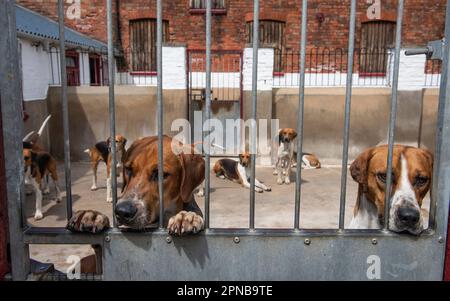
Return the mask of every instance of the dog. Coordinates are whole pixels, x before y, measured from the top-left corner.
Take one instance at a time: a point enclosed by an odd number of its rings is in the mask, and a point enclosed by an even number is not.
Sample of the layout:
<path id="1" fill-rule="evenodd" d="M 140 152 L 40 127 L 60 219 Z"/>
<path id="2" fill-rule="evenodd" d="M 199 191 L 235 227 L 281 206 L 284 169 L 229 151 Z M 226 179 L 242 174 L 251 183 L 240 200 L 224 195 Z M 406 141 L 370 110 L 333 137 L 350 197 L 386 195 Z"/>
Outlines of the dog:
<path id="1" fill-rule="evenodd" d="M 423 217 L 421 210 L 422 201 L 430 189 L 432 183 L 433 163 L 433 155 L 427 150 L 395 144 L 393 153 L 392 184 L 392 193 L 390 198 L 389 229 L 394 232 L 408 232 L 414 235 L 418 235 L 424 230 Z M 369 149 L 360 154 L 350 166 L 351 176 L 358 184 L 358 195 L 351 222 L 349 226 L 350 229 L 380 229 L 384 223 L 385 201 L 385 193 L 387 162 L 388 146 L 378 146 Z"/>
<path id="2" fill-rule="evenodd" d="M 213 171 L 218 178 L 227 179 L 240 184 L 244 187 L 250 189 L 250 164 L 251 156 L 247 151 L 239 155 L 239 162 L 231 159 L 221 159 L 216 162 L 213 168 Z M 255 192 L 261 193 L 264 191 L 271 191 L 271 188 L 263 184 L 262 182 L 255 179 Z"/>
<path id="3" fill-rule="evenodd" d="M 35 221 L 43 218 L 42 207 L 42 195 L 50 192 L 48 183 L 43 179 L 50 175 L 54 183 L 56 191 L 56 202 L 61 203 L 60 189 L 58 183 L 57 166 L 56 161 L 49 153 L 42 151 L 36 152 L 31 149 L 23 148 L 23 154 L 25 178 L 25 184 L 30 184 L 34 187 L 36 200 L 36 208 L 34 216 Z"/>
<path id="4" fill-rule="evenodd" d="M 321 167 L 321 163 L 316 155 L 309 153 L 302 153 L 302 162 L 301 167 L 304 169 L 320 169 Z M 294 151 L 292 166 L 292 167 L 296 167 L 297 165 L 297 152 Z"/>
<path id="5" fill-rule="evenodd" d="M 107 202 L 112 202 L 112 198 L 111 177 L 110 178 L 112 160 L 111 147 L 111 138 L 108 138 L 107 141 L 101 141 L 97 143 L 91 148 L 84 151 L 90 156 L 91 166 L 93 172 L 93 176 L 91 190 L 93 191 L 97 190 L 97 174 L 98 166 L 101 161 L 105 162 L 107 169 Z M 125 149 L 127 141 L 122 135 L 116 135 L 115 139 L 116 149 L 116 163 L 117 176 L 119 176 L 121 172 L 123 165 L 125 153 Z"/>
<path id="6" fill-rule="evenodd" d="M 203 215 L 194 198 L 193 191 L 203 182 L 205 174 L 205 162 L 201 154 L 197 154 L 193 151 L 193 147 L 184 145 L 168 136 L 163 137 L 163 160 L 164 168 L 163 172 L 164 184 L 163 194 L 164 204 L 164 224 L 168 229 L 169 233 L 177 235 L 198 233 L 204 226 Z M 123 228 L 129 228 L 135 230 L 142 230 L 155 224 L 160 220 L 159 212 L 158 171 L 158 137 L 147 137 L 134 142 L 126 152 L 123 171 L 124 187 L 122 195 L 118 201 L 114 213 L 119 226 Z M 98 212 L 86 210 L 77 212 L 67 225 L 68 229 L 75 232 L 84 232 L 97 233 L 108 228 L 109 221 L 106 216 Z"/>
<path id="7" fill-rule="evenodd" d="M 274 175 L 278 175 L 277 184 L 282 185 L 283 183 L 290 184 L 290 175 L 294 154 L 294 145 L 293 141 L 297 138 L 297 133 L 294 129 L 290 128 L 284 128 L 279 130 L 279 146 L 277 154 L 277 161 L 275 165 Z"/>
<path id="8" fill-rule="evenodd" d="M 52 116 L 48 115 L 46 119 L 43 122 L 38 132 L 32 131 L 26 135 L 23 139 L 23 148 L 26 149 L 30 149 L 36 152 L 37 151 L 43 151 L 43 149 L 38 143 L 38 142 L 44 131 L 48 123 Z"/>

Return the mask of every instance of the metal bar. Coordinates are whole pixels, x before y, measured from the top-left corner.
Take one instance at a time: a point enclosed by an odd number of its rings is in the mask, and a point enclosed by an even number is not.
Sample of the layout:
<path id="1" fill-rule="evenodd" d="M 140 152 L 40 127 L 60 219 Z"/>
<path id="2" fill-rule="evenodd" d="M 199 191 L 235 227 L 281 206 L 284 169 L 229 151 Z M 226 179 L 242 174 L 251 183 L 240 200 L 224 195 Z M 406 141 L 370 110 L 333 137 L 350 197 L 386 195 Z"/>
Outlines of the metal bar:
<path id="1" fill-rule="evenodd" d="M 205 119 L 208 120 L 211 118 L 211 13 L 211 0 L 206 0 L 206 85 L 205 100 L 206 104 L 205 113 Z M 210 140 L 206 141 L 208 146 L 207 150 L 208 150 L 205 154 L 205 216 L 204 214 L 205 222 L 205 229 L 208 229 L 210 224 L 209 218 L 210 212 L 210 157 L 211 145 Z M 210 137 L 208 134 L 208 139 Z"/>
<path id="2" fill-rule="evenodd" d="M 398 4 L 397 13 L 396 38 L 393 81 L 390 120 L 389 129 L 387 166 L 386 189 L 385 201 L 384 224 L 384 230 L 389 230 L 389 222 L 390 198 L 392 187 L 391 188 L 392 180 L 392 166 L 393 154 L 395 138 L 395 129 L 397 113 L 398 88 L 399 70 L 400 56 L 402 36 L 403 12 L 404 4 L 404 0 L 399 0 Z"/>
<path id="3" fill-rule="evenodd" d="M 449 131 L 450 125 L 450 83 L 448 80 L 448 75 L 450 68 L 450 44 L 446 41 L 445 45 L 443 60 L 441 66 L 440 93 L 439 98 L 436 137 L 436 144 L 434 157 L 433 178 L 429 218 L 429 228 L 434 229 L 438 227 L 443 230 L 436 229 L 440 232 L 445 231 L 448 223 L 448 217 L 449 187 L 448 179 L 450 176 L 449 166 L 450 142 L 448 138 L 450 135 Z M 445 36 L 445 40 L 450 42 L 450 0 L 447 1 Z M 437 222 L 440 216 L 440 223 Z M 447 237 L 443 233 L 442 237 Z"/>
<path id="4" fill-rule="evenodd" d="M 250 207 L 249 226 L 250 230 L 255 230 L 255 184 L 256 162 L 256 153 L 257 149 L 256 142 L 257 141 L 256 136 L 257 132 L 256 124 L 257 102 L 257 85 L 258 59 L 259 37 L 259 0 L 254 0 L 253 25 L 253 54 L 252 77 L 252 110 L 251 117 L 252 119 L 250 135 L 250 145 L 249 150 L 251 154 L 251 164 L 250 187 Z"/>
<path id="5" fill-rule="evenodd" d="M 301 190 L 301 175 L 303 140 L 304 111 L 305 89 L 306 56 L 307 32 L 307 19 L 308 1 L 304 0 L 302 2 L 301 32 L 301 41 L 300 46 L 301 50 L 300 61 L 300 71 L 299 94 L 299 104 L 297 120 L 297 130 L 298 134 L 297 143 L 297 158 L 296 179 L 295 202 L 295 208 L 294 227 L 296 230 L 300 230 L 300 212 Z"/>
<path id="6" fill-rule="evenodd" d="M 12 276 L 14 280 L 25 280 L 30 269 L 29 254 L 29 250 L 27 245 L 23 243 L 22 229 L 26 223 L 22 208 L 25 208 L 24 203 L 25 198 L 24 185 L 22 143 L 23 125 L 22 114 L 21 81 L 19 69 L 19 65 L 18 48 L 16 30 L 15 9 L 15 1 L 11 0 L 0 1 L 0 25 L 3 31 L 0 37 L 0 52 L 2 55 L 0 62 L 0 86 L 1 118 L 3 134 L 3 144 L 6 185 L 6 195 L 8 206 L 9 232 L 9 242 L 11 251 L 11 258 Z"/>
<path id="7" fill-rule="evenodd" d="M 112 14 L 112 0 L 107 0 L 107 28 L 108 50 L 108 68 L 110 81 L 109 82 L 109 112 L 110 134 L 111 151 L 112 161 L 112 165 L 110 171 L 110 178 L 106 181 L 109 181 L 111 186 L 112 192 L 113 222 L 113 226 L 116 227 L 115 209 L 117 202 L 117 179 L 116 174 L 117 170 L 116 145 L 116 138 L 115 99 L 115 71 L 114 73 L 115 68 L 114 47 L 113 43 Z"/>
<path id="8" fill-rule="evenodd" d="M 62 109 L 63 121 L 64 143 L 64 156 L 65 178 L 66 197 L 67 221 L 72 217 L 72 200 L 71 177 L 70 147 L 69 128 L 68 98 L 67 95 L 67 83 L 66 62 L 65 51 L 66 47 L 65 45 L 64 6 L 64 0 L 58 0 L 58 15 L 59 29 L 60 51 L 61 82 L 61 93 Z"/>
<path id="9" fill-rule="evenodd" d="M 339 223 L 339 229 L 344 231 L 345 215 L 346 193 L 348 164 L 348 155 L 350 132 L 350 125 L 351 103 L 352 95 L 353 73 L 354 54 L 355 42 L 356 13 L 356 0 L 352 0 L 351 3 L 350 15 L 348 57 L 347 79 L 346 84 L 345 118 L 344 130 L 343 141 L 344 139 L 343 148 L 343 152 L 341 176 L 340 206 Z"/>
<path id="10" fill-rule="evenodd" d="M 163 186 L 163 107 L 162 74 L 162 41 L 163 35 L 162 28 L 163 30 L 162 17 L 162 0 L 157 0 L 157 115 L 158 137 L 158 180 L 159 202 L 160 207 L 159 226 L 160 230 L 164 228 L 164 209 Z"/>

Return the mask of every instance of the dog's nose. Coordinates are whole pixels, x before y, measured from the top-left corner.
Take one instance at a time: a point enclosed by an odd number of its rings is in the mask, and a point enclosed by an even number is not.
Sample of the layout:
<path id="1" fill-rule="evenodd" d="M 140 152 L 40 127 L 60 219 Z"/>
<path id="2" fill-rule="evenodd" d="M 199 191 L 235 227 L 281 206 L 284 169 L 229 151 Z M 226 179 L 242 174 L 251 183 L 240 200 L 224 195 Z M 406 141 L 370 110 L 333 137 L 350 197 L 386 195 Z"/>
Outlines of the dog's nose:
<path id="1" fill-rule="evenodd" d="M 137 213 L 137 209 L 133 204 L 131 201 L 124 201 L 119 203 L 118 203 L 116 207 L 115 212 L 119 219 L 123 219 L 128 220 L 132 219 L 136 214 Z"/>
<path id="2" fill-rule="evenodd" d="M 401 222 L 406 226 L 414 227 L 419 221 L 420 217 L 420 213 L 417 209 L 408 207 L 402 207 L 398 209 L 398 217 Z"/>

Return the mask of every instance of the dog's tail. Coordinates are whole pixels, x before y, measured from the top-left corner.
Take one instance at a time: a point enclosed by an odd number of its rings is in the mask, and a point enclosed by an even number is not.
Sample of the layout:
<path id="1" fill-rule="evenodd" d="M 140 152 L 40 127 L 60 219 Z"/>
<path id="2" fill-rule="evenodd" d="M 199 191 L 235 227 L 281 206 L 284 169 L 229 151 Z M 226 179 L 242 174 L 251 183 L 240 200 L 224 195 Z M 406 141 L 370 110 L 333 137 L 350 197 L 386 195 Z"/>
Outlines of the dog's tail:
<path id="1" fill-rule="evenodd" d="M 39 137 L 42 136 L 43 132 L 45 129 L 48 123 L 52 116 L 51 113 L 44 121 L 41 126 L 38 132 L 38 135 Z"/>
<path id="2" fill-rule="evenodd" d="M 91 153 L 91 151 L 88 147 L 88 149 L 86 149 L 85 148 L 84 153 L 87 153 L 90 157 Z"/>
<path id="3" fill-rule="evenodd" d="M 44 121 L 41 126 L 37 133 L 34 131 L 32 131 L 29 133 L 23 138 L 23 142 L 27 142 L 29 143 L 36 144 L 43 133 L 48 123 L 52 116 L 50 114 Z"/>

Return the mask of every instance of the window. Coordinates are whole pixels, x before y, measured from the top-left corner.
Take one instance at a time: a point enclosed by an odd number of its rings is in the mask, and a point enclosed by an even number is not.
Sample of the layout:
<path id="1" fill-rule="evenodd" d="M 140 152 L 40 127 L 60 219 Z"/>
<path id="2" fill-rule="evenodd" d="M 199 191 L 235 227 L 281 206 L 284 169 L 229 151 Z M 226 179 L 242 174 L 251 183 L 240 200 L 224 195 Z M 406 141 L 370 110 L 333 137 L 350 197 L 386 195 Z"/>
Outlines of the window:
<path id="1" fill-rule="evenodd" d="M 370 22 L 362 23 L 361 36 L 360 63 L 359 73 L 360 71 L 360 76 L 386 76 L 387 66 L 389 62 L 389 49 L 393 47 L 395 36 L 395 28 L 396 26 L 394 22 L 384 21 L 374 21 Z"/>
<path id="2" fill-rule="evenodd" d="M 67 51 L 66 54 L 66 61 L 67 81 L 67 85 L 70 86 L 79 86 L 80 84 L 80 75 L 79 60 L 79 56 L 78 52 L 74 51 Z"/>
<path id="3" fill-rule="evenodd" d="M 101 59 L 100 55 L 90 54 L 89 58 L 89 62 L 90 82 L 91 86 L 100 86 L 101 84 Z"/>
<path id="4" fill-rule="evenodd" d="M 260 28 L 259 35 L 260 45 L 263 47 L 274 47 L 274 72 L 283 72 L 283 64 L 282 55 L 285 50 L 285 22 L 269 20 L 262 20 L 258 23 Z M 253 22 L 247 22 L 246 34 L 247 39 L 246 43 L 253 43 Z"/>
<path id="5" fill-rule="evenodd" d="M 133 72 L 156 72 L 157 68 L 156 64 L 157 54 L 156 42 L 157 38 L 157 24 L 155 19 L 142 19 L 140 20 L 136 20 L 130 21 L 130 34 L 131 56 L 131 68 Z M 167 21 L 163 21 L 163 42 L 167 42 L 169 37 L 169 27 Z"/>
<path id="6" fill-rule="evenodd" d="M 199 13 L 204 14 L 206 10 L 206 1 L 204 0 L 190 0 L 189 3 L 189 8 L 191 13 Z M 211 2 L 212 10 L 212 14 L 225 14 L 226 12 L 226 5 L 225 0 L 212 0 Z"/>

